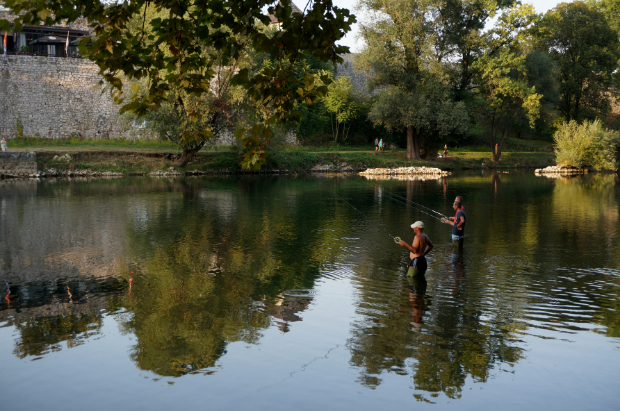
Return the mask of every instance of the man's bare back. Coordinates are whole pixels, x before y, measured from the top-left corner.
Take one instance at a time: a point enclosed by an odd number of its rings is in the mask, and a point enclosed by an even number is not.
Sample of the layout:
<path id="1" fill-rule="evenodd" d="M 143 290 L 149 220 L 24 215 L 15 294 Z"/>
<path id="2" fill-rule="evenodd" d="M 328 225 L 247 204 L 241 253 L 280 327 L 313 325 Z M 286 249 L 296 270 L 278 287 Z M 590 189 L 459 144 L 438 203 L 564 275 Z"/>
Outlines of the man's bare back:
<path id="1" fill-rule="evenodd" d="M 413 241 L 412 246 L 415 252 L 410 251 L 410 258 L 413 259 L 424 255 L 428 253 L 427 248 L 430 242 L 429 238 L 425 233 L 420 233 L 415 236 Z"/>

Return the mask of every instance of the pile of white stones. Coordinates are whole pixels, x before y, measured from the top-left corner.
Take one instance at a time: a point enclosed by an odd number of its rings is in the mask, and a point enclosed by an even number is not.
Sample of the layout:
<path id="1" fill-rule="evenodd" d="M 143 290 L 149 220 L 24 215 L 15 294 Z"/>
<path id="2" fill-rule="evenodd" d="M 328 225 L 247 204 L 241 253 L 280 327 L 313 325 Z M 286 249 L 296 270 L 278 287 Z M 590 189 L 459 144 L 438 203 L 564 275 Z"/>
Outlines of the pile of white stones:
<path id="1" fill-rule="evenodd" d="M 439 175 L 449 175 L 452 173 L 433 167 L 426 167 L 402 167 L 393 169 L 387 168 L 380 168 L 368 169 L 358 174 L 362 175 L 422 175 L 426 174 Z"/>
<path id="2" fill-rule="evenodd" d="M 444 175 L 438 174 L 425 174 L 393 175 L 371 175 L 365 174 L 361 175 L 366 179 L 371 180 L 389 180 L 412 181 L 421 181 L 438 180 L 444 177 Z"/>
<path id="3" fill-rule="evenodd" d="M 546 174 L 555 174 L 570 175 L 587 173 L 588 171 L 587 169 L 583 169 L 570 166 L 549 166 L 542 169 L 536 169 L 535 174 L 543 175 Z"/>

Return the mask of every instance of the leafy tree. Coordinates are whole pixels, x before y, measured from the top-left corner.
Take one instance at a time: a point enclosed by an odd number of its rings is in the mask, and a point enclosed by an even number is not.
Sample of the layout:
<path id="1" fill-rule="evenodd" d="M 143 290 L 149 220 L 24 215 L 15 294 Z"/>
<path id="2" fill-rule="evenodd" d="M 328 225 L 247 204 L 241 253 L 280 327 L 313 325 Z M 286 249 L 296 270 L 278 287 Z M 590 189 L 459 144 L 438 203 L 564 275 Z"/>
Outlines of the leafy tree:
<path id="1" fill-rule="evenodd" d="M 176 98 L 175 106 L 184 120 L 178 139 L 202 141 L 210 137 L 210 130 L 191 130 L 190 123 L 196 123 L 202 114 L 183 101 L 188 95 L 201 96 L 210 93 L 217 66 L 230 67 L 233 61 L 251 47 L 255 52 L 268 54 L 278 64 L 253 72 L 246 67 L 232 73 L 231 84 L 243 87 L 249 97 L 269 108 L 269 117 L 247 131 L 238 130 L 249 153 L 242 164 L 246 167 L 259 167 L 264 161 L 265 153 L 263 147 L 268 141 L 271 125 L 298 117 L 293 107 L 296 93 L 310 103 L 326 93 L 326 87 L 315 87 L 309 76 L 301 76 L 305 81 L 299 82 L 299 71 L 304 71 L 299 59 L 306 54 L 322 61 L 341 62 L 339 55 L 348 51 L 348 47 L 336 45 L 356 19 L 346 10 L 334 6 L 331 0 L 316 2 L 309 0 L 303 12 L 292 14 L 291 1 L 255 0 L 233 1 L 211 0 L 143 0 L 110 2 L 97 0 L 34 0 L 29 2 L 7 0 L 6 5 L 15 13 L 21 13 L 15 22 L 18 30 L 25 24 L 34 25 L 72 22 L 81 17 L 87 18 L 93 28 L 92 47 L 83 50 L 84 55 L 96 63 L 105 82 L 110 85 L 115 100 L 122 105 L 121 113 L 127 111 L 143 116 Z M 266 7 L 279 20 L 281 29 L 275 33 L 263 30 L 271 21 L 263 11 Z M 124 82 L 132 82 L 146 78 L 146 88 L 124 94 Z M 147 20 L 148 7 L 154 7 L 161 17 Z M 140 33 L 133 32 L 135 19 L 140 19 Z M 2 28 L 8 28 L 8 22 L 2 21 Z"/>
<path id="2" fill-rule="evenodd" d="M 534 50 L 527 54 L 525 61 L 528 85 L 535 88 L 536 92 L 542 96 L 540 100 L 540 115 L 536 122 L 536 131 L 540 134 L 551 137 L 554 130 L 554 126 L 559 115 L 557 108 L 560 96 L 559 93 L 558 70 L 557 66 L 549 54 Z M 529 129 L 529 122 L 525 116 L 522 116 L 520 132 Z"/>
<path id="3" fill-rule="evenodd" d="M 327 110 L 330 114 L 332 125 L 332 134 L 334 138 L 334 142 L 338 141 L 340 126 L 342 123 L 342 137 L 345 141 L 351 128 L 351 121 L 357 117 L 358 113 L 358 105 L 356 101 L 351 80 L 347 77 L 340 77 L 328 86 L 328 92 L 326 96 L 322 98 L 324 104 Z M 345 129 L 348 122 L 349 124 L 349 130 Z"/>
<path id="4" fill-rule="evenodd" d="M 439 59 L 444 62 L 457 63 L 453 72 L 454 80 L 455 96 L 457 100 L 468 99 L 472 91 L 476 89 L 475 80 L 477 72 L 474 64 L 478 57 L 489 52 L 493 53 L 503 46 L 509 33 L 503 33 L 503 36 L 498 36 L 494 45 L 489 51 L 488 46 L 488 38 L 485 28 L 489 22 L 500 11 L 509 8 L 514 4 L 514 0 L 446 0 L 438 4 L 438 29 L 436 33 L 436 49 Z"/>
<path id="5" fill-rule="evenodd" d="M 433 0 L 418 0 L 414 1 L 396 0 L 388 2 L 377 0 L 361 0 L 358 6 L 372 16 L 368 22 L 362 25 L 361 32 L 366 42 L 366 46 L 357 60 L 358 65 L 369 74 L 368 85 L 371 91 L 379 91 L 369 115 L 373 122 L 384 125 L 390 130 L 407 130 L 407 159 L 421 159 L 421 152 L 437 135 L 445 136 L 453 132 L 463 132 L 467 127 L 467 116 L 464 104 L 453 104 L 443 70 L 437 59 L 435 44 L 435 36 L 438 30 L 439 7 L 441 2 Z"/>
<path id="6" fill-rule="evenodd" d="M 592 0 L 587 3 L 599 9 L 604 15 L 609 25 L 615 32 L 619 43 L 620 43 L 620 0 Z M 618 60 L 616 65 L 616 69 L 613 74 L 615 79 L 615 87 L 620 89 L 620 56 L 618 56 Z"/>
<path id="7" fill-rule="evenodd" d="M 525 62 L 526 56 L 508 51 L 504 51 L 496 57 L 490 56 L 485 56 L 476 62 L 480 73 L 480 86 L 482 101 L 477 110 L 478 115 L 490 135 L 491 147 L 493 151 L 493 161 L 499 161 L 506 138 L 519 126 L 520 114 L 525 116 L 529 120 L 530 127 L 534 127 L 535 121 L 539 116 L 541 95 L 536 92 L 535 87 L 528 85 Z"/>
<path id="8" fill-rule="evenodd" d="M 456 102 L 451 98 L 448 85 L 444 81 L 433 76 L 429 76 L 418 83 L 416 89 L 409 90 L 393 85 L 386 88 L 378 95 L 369 114 L 369 118 L 377 124 L 384 125 L 389 130 L 407 129 L 407 159 L 420 159 L 423 153 L 426 157 L 435 157 L 436 150 L 446 138 L 455 133 L 462 134 L 467 132 L 469 125 L 469 119 L 464 102 Z"/>
<path id="9" fill-rule="evenodd" d="M 620 0 L 593 0 L 586 3 L 590 5 L 598 8 L 605 16 L 610 27 L 617 32 L 620 38 Z"/>
<path id="10" fill-rule="evenodd" d="M 536 91 L 535 80 L 528 76 L 526 61 L 527 57 L 524 51 L 524 45 L 529 38 L 528 31 L 536 19 L 532 5 L 517 6 L 504 11 L 493 28 L 487 35 L 487 46 L 482 55 L 478 57 L 472 68 L 476 74 L 476 98 L 473 109 L 490 138 L 490 144 L 493 154 L 493 161 L 499 161 L 504 143 L 510 134 L 518 134 L 523 127 L 527 125 L 532 129 L 540 115 L 540 102 L 542 95 Z"/>
<path id="11" fill-rule="evenodd" d="M 620 53 L 618 46 L 618 33 L 612 29 L 602 12 L 580 1 L 569 3 L 562 3 L 546 13 L 535 29 L 539 48 L 551 54 L 558 65 L 560 73 L 560 87 L 561 97 L 559 109 L 566 121 L 574 120 L 581 121 L 609 111 L 612 94 L 610 87 L 613 81 L 613 72 L 616 67 Z"/>

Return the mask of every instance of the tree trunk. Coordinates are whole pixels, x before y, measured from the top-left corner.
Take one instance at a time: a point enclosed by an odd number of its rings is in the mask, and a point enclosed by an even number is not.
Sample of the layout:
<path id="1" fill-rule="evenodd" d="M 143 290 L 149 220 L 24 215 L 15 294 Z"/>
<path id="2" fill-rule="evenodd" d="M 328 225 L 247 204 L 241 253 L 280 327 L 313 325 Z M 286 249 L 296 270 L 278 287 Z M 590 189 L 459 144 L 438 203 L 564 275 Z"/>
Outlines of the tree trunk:
<path id="1" fill-rule="evenodd" d="M 411 127 L 407 127 L 407 158 L 408 160 L 412 160 L 414 156 L 414 149 L 413 144 L 414 146 L 413 137 L 413 128 Z"/>
<path id="2" fill-rule="evenodd" d="M 494 148 L 493 146 L 493 152 L 492 161 L 494 162 L 498 162 L 500 158 L 501 153 L 501 149 L 499 147 L 499 143 L 496 143 Z"/>
<path id="3" fill-rule="evenodd" d="M 200 146 L 190 149 L 188 149 L 184 148 L 181 156 L 177 164 L 180 167 L 185 167 L 187 164 L 193 157 L 202 147 L 202 145 L 198 145 Z"/>
<path id="4" fill-rule="evenodd" d="M 339 133 L 339 129 L 340 123 L 337 121 L 336 120 L 335 137 L 334 141 L 336 144 L 338 139 Z"/>
<path id="5" fill-rule="evenodd" d="M 498 162 L 500 161 L 503 145 L 508 134 L 508 126 L 506 126 L 503 131 L 500 139 L 499 142 L 495 144 L 495 146 L 493 150 L 493 162 Z"/>
<path id="6" fill-rule="evenodd" d="M 419 133 L 415 132 L 413 137 L 414 155 L 415 159 L 419 160 L 423 159 L 421 157 L 422 141 L 422 137 Z"/>
<path id="7" fill-rule="evenodd" d="M 421 160 L 420 153 L 421 145 L 420 136 L 418 133 L 414 133 L 413 127 L 407 127 L 407 159 L 410 160 L 414 159 Z"/>

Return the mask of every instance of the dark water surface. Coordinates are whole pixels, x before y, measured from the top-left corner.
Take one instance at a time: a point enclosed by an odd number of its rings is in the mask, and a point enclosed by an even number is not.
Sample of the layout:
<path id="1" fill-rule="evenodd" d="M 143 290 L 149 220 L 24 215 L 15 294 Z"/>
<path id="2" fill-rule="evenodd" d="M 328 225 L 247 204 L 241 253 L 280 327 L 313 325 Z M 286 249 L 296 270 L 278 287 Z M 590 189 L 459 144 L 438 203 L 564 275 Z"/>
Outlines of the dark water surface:
<path id="1" fill-rule="evenodd" d="M 536 178 L 531 172 L 459 173 L 433 181 L 366 180 L 357 176 L 308 178 L 304 176 L 155 179 L 0 181 L 0 376 L 3 410 L 132 409 L 284 410 L 471 409 L 620 410 L 620 183 L 616 175 L 595 174 L 569 179 Z M 408 252 L 394 243 L 387 233 L 412 241 L 411 222 L 421 219 L 436 248 L 429 256 L 427 283 L 409 283 L 405 277 Z M 451 205 L 455 195 L 463 195 L 468 218 L 462 251 L 450 242 L 451 227 L 404 204 L 403 197 L 453 216 Z M 357 211 L 334 196 L 334 192 L 350 203 Z"/>

